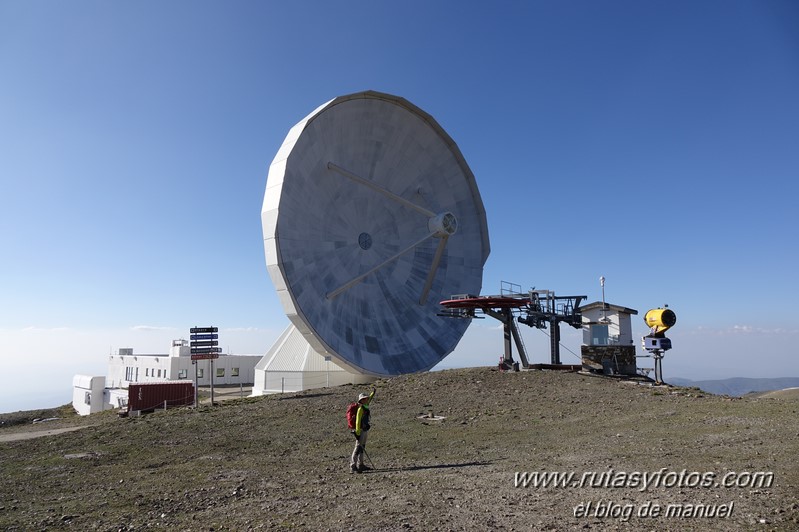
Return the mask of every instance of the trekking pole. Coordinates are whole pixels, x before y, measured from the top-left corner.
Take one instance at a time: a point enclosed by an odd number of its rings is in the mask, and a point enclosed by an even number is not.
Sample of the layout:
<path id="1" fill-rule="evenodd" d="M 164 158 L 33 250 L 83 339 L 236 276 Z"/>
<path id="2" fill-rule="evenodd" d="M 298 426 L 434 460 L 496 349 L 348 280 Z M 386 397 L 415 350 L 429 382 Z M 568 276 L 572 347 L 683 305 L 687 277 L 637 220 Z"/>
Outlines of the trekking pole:
<path id="1" fill-rule="evenodd" d="M 374 464 L 373 462 L 368 454 L 365 449 L 365 445 L 363 448 L 364 455 L 365 455 L 371 464 L 373 471 L 375 468 Z"/>

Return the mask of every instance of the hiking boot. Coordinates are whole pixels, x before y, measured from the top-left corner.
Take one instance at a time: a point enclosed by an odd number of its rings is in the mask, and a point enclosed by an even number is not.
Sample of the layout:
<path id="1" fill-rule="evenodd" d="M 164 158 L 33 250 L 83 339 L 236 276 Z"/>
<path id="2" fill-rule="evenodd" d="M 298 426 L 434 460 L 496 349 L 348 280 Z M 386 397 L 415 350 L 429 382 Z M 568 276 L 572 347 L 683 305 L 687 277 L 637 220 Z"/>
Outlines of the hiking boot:
<path id="1" fill-rule="evenodd" d="M 361 472 L 355 465 L 351 465 L 351 473 L 361 473 Z"/>

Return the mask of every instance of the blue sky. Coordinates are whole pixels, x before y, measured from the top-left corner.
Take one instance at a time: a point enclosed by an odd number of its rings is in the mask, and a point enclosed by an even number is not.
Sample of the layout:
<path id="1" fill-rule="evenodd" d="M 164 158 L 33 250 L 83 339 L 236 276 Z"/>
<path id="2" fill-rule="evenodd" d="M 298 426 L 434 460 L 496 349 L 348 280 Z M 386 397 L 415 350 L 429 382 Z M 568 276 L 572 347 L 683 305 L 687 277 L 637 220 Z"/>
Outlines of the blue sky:
<path id="1" fill-rule="evenodd" d="M 799 4 L 791 1 L 727 1 L 686 2 L 588 1 L 554 2 L 62 2 L 6 1 L 0 3 L 0 178 L 1 190 L 0 333 L 5 371 L 0 374 L 0 412 L 69 402 L 73 373 L 104 374 L 108 352 L 127 346 L 140 353 L 166 352 L 171 338 L 185 337 L 192 325 L 219 325 L 222 344 L 237 353 L 263 353 L 287 324 L 265 269 L 260 213 L 268 167 L 290 127 L 323 102 L 340 95 L 370 89 L 401 95 L 433 115 L 456 141 L 477 178 L 487 212 L 492 248 L 484 273 L 484 294 L 497 293 L 502 280 L 600 300 L 599 276 L 606 276 L 606 300 L 644 311 L 668 303 L 678 317 L 664 366 L 665 377 L 799 376 L 797 302 L 799 124 Z M 503 348 L 496 322 L 474 321 L 461 345 L 441 366 L 492 365 Z M 524 329 L 534 361 L 548 361 L 547 338 L 538 330 Z M 579 353 L 578 332 L 562 328 L 564 345 Z M 636 337 L 646 333 L 642 320 L 636 320 Z M 578 360 L 564 350 L 564 363 Z"/>

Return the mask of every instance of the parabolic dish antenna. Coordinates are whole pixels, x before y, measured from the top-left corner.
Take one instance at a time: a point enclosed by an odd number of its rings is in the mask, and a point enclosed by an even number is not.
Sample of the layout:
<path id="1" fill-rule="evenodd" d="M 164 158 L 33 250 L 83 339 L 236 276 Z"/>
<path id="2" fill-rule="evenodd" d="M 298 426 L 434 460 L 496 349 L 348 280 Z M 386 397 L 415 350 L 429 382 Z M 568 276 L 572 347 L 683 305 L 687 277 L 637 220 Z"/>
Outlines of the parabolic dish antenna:
<path id="1" fill-rule="evenodd" d="M 454 349 L 470 322 L 438 316 L 439 302 L 456 294 L 480 294 L 482 271 L 490 249 L 485 212 L 475 179 L 456 144 L 432 117 L 403 98 L 370 91 L 335 98 L 318 108 L 291 129 L 270 166 L 262 212 L 267 267 L 287 316 L 315 351 L 356 372 L 382 376 L 416 372 L 432 368 Z"/>

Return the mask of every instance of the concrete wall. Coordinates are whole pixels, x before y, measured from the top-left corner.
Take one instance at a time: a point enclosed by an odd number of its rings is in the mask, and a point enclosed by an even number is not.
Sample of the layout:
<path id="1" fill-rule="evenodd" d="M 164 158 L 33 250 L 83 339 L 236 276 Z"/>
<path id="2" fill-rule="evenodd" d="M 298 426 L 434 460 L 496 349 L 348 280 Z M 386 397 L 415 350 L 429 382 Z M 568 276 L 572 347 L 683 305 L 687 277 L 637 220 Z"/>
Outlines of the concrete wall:
<path id="1" fill-rule="evenodd" d="M 92 413 L 100 412 L 106 408 L 106 402 L 104 394 L 105 383 L 106 379 L 102 376 L 75 375 L 73 379 L 73 406 L 79 415 L 88 415 Z"/>

